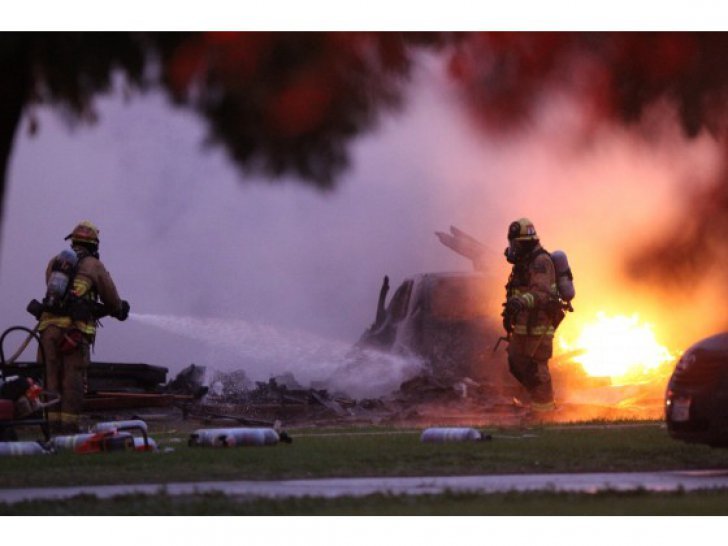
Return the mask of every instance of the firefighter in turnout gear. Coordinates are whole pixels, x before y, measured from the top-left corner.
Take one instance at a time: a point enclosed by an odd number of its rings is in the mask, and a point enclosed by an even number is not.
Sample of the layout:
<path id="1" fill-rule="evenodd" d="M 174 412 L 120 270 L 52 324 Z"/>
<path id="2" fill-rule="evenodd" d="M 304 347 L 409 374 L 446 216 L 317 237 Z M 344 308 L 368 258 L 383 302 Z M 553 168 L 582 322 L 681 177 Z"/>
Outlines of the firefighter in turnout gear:
<path id="1" fill-rule="evenodd" d="M 525 217 L 510 224 L 508 234 L 509 245 L 505 252 L 506 258 L 513 266 L 506 288 L 506 300 L 503 313 L 503 324 L 509 336 L 508 359 L 510 372 L 527 390 L 531 399 L 531 408 L 535 411 L 550 411 L 555 409 L 552 385 L 548 362 L 552 355 L 554 331 L 564 315 L 556 282 L 555 268 L 549 253 L 541 246 L 533 223 Z"/>
<path id="2" fill-rule="evenodd" d="M 120 298 L 112 278 L 99 258 L 99 229 L 90 222 L 84 221 L 77 225 L 65 239 L 71 241 L 71 251 L 66 250 L 49 261 L 45 276 L 48 290 L 43 302 L 43 310 L 39 317 L 39 332 L 45 358 L 48 384 L 46 388 L 61 395 L 61 404 L 48 413 L 51 427 L 54 432 L 76 432 L 83 402 L 86 370 L 90 363 L 90 349 L 94 342 L 98 318 L 106 314 L 123 321 L 129 315 L 129 304 Z M 60 276 L 65 282 L 62 290 L 52 290 Z M 42 357 L 39 350 L 38 360 Z"/>

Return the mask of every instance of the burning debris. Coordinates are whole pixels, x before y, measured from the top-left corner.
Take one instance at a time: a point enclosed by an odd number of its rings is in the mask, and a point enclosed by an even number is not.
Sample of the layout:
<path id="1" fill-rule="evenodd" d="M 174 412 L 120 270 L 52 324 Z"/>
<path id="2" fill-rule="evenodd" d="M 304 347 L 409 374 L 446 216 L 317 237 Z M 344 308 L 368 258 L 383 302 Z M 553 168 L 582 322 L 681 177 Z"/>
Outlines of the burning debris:
<path id="1" fill-rule="evenodd" d="M 184 419 L 198 419 L 204 422 L 278 429 L 278 424 L 367 424 L 390 423 L 514 424 L 530 418 L 527 392 L 510 374 L 504 352 L 496 350 L 501 327 L 496 321 L 500 294 L 495 295 L 487 275 L 486 247 L 463 231 L 451 226 L 450 233 L 435 233 L 443 244 L 471 261 L 474 272 L 420 274 L 404 280 L 387 302 L 389 278 L 385 276 L 377 302 L 375 320 L 352 348 L 338 352 L 333 372 L 329 366 L 323 380 L 303 381 L 290 371 L 255 382 L 244 368 L 225 372 L 191 364 L 165 384 L 167 369 L 141 364 L 93 364 L 89 370 L 89 390 L 84 404 L 87 411 L 111 411 L 151 406 L 171 408 Z M 601 317 L 577 338 L 562 337 L 561 352 L 550 361 L 560 410 L 552 419 L 565 421 L 589 418 L 659 418 L 662 413 L 662 396 L 668 373 L 663 373 L 674 356 L 657 342 L 649 326 L 639 323 L 637 318 Z M 18 372 L 41 372 L 35 365 L 19 365 Z"/>
<path id="2" fill-rule="evenodd" d="M 357 404 L 354 400 L 344 397 L 333 397 L 326 389 L 304 388 L 295 378 L 292 373 L 270 378 L 267 382 L 250 382 L 244 371 L 238 370 L 228 374 L 215 372 L 213 386 L 195 410 L 200 413 L 224 419 L 255 421 L 260 422 L 280 420 L 286 421 L 331 419 L 350 415 L 349 409 Z"/>
<path id="3" fill-rule="evenodd" d="M 394 388 L 375 396 L 354 397 L 339 388 L 340 380 L 334 386 L 324 381 L 315 381 L 306 387 L 291 371 L 264 381 L 252 381 L 244 370 L 206 372 L 204 367 L 194 365 L 185 369 L 162 389 L 168 393 L 175 392 L 176 399 L 170 403 L 181 409 L 183 418 L 224 426 L 275 427 L 282 423 L 287 425 L 375 424 L 445 424 L 498 425 L 521 424 L 532 419 L 524 389 L 508 375 L 504 354 L 491 351 L 486 372 L 477 377 L 453 373 L 438 374 L 436 369 L 422 368 L 418 374 L 403 381 Z M 645 377 L 627 384 L 616 384 L 611 377 L 590 375 L 577 360 L 585 352 L 581 349 L 565 352 L 555 356 L 552 362 L 552 373 L 557 387 L 556 398 L 560 410 L 549 419 L 557 421 L 575 421 L 587 419 L 655 419 L 662 417 L 665 378 L 661 375 Z M 203 392 L 205 396 L 192 396 Z"/>
<path id="4" fill-rule="evenodd" d="M 501 326 L 496 321 L 500 294 L 494 294 L 487 276 L 487 248 L 475 238 L 452 226 L 449 233 L 435 233 L 443 244 L 471 261 L 475 272 L 419 274 L 403 281 L 388 302 L 389 278 L 385 276 L 379 294 L 374 322 L 324 381 L 312 381 L 308 387 L 289 371 L 262 381 L 252 381 L 244 369 L 207 374 L 204 367 L 190 365 L 165 387 L 165 392 L 192 397 L 195 401 L 184 403 L 185 416 L 253 426 L 271 426 L 278 421 L 289 423 L 464 423 L 517 423 L 530 418 L 528 393 L 510 374 L 504 352 L 496 349 Z M 656 371 L 671 361 L 672 355 L 657 343 L 648 325 L 638 324 L 636 318 L 627 320 L 602 318 L 576 340 L 562 339 L 561 353 L 554 356 L 551 363 L 560 411 L 550 418 L 557 420 L 577 420 L 585 418 L 660 418 L 662 411 L 662 393 L 668 375 Z M 630 362 L 642 363 L 638 374 Z M 609 335 L 599 337 L 606 327 Z"/>

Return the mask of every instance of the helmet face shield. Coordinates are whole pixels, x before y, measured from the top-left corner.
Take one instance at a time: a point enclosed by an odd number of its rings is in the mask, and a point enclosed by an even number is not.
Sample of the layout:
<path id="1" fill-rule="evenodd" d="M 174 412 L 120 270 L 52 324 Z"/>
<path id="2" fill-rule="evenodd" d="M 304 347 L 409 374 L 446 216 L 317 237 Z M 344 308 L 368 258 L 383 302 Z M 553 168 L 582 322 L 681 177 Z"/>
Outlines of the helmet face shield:
<path id="1" fill-rule="evenodd" d="M 530 254 L 538 243 L 538 239 L 529 239 L 525 240 L 521 239 L 516 239 L 509 242 L 509 246 L 505 249 L 504 254 L 508 262 L 512 264 Z"/>

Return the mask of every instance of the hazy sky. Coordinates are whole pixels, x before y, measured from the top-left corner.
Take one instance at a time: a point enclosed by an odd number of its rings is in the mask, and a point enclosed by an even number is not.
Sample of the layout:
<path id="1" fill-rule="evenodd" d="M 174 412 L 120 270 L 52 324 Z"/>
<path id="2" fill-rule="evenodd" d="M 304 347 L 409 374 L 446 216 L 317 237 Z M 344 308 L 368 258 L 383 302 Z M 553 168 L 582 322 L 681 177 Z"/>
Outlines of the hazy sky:
<path id="1" fill-rule="evenodd" d="M 525 214 L 533 219 L 547 248 L 571 251 L 579 298 L 601 292 L 617 270 L 615 251 L 670 217 L 675 206 L 674 192 L 689 172 L 692 184 L 708 178 L 718 164 L 714 145 L 701 139 L 686 144 L 667 120 L 664 138 L 647 145 L 615 129 L 602 131 L 588 141 L 579 141 L 579 118 L 567 99 L 555 97 L 526 135 L 505 142 L 491 143 L 472 129 L 447 84 L 438 61 L 422 64 L 409 88 L 410 99 L 404 112 L 386 116 L 376 131 L 358 139 L 351 150 L 353 164 L 336 191 L 325 194 L 293 182 L 274 184 L 241 178 L 219 149 L 202 151 L 205 128 L 195 115 L 171 108 L 160 94 L 137 96 L 125 103 L 119 95 L 98 100 L 99 124 L 70 130 L 56 114 L 43 109 L 37 111 L 41 131 L 31 138 L 25 130 L 18 134 L 10 167 L 0 258 L 0 293 L 2 325 L 33 324 L 25 309 L 28 300 L 44 296 L 43 273 L 48 260 L 68 245 L 62 238 L 83 218 L 95 222 L 101 229 L 101 256 L 133 312 L 157 315 L 220 319 L 244 329 L 259 325 L 349 345 L 372 322 L 382 275 L 389 274 L 394 288 L 405 277 L 421 271 L 468 270 L 470 264 L 439 244 L 432 233 L 453 224 L 477 236 L 493 249 L 494 290 L 501 290 L 508 270 L 501 254 L 508 222 Z M 233 339 L 227 344 L 192 332 L 194 322 L 176 329 L 176 334 L 133 318 L 123 324 L 108 318 L 99 333 L 94 359 L 159 364 L 177 370 L 191 362 L 230 368 L 242 359 Z M 234 339 L 235 327 L 224 334 Z"/>
<path id="2" fill-rule="evenodd" d="M 32 138 L 24 130 L 18 135 L 11 164 L 3 230 L 0 287 L 4 324 L 31 324 L 31 317 L 23 311 L 28 300 L 44 294 L 43 277 L 46 261 L 68 244 L 62 239 L 80 219 L 92 219 L 101 229 L 101 256 L 123 296 L 137 313 L 239 319 L 301 330 L 351 344 L 372 321 L 382 276 L 387 272 L 395 283 L 418 271 L 469 267 L 437 242 L 432 232 L 455 220 L 436 190 L 446 177 L 432 150 L 440 145 L 448 129 L 448 115 L 436 88 L 437 72 L 426 71 L 419 78 L 430 83 L 413 87 L 413 99 L 406 112 L 385 118 L 378 131 L 361 139 L 353 149 L 354 166 L 334 193 L 323 193 L 293 182 L 270 184 L 256 180 L 242 180 L 219 149 L 203 151 L 204 127 L 196 116 L 170 108 L 163 97 L 154 93 L 125 103 L 117 96 L 98 101 L 99 124 L 70 130 L 55 113 L 39 109 L 40 132 Z M 107 318 L 97 339 L 96 360 L 142 361 L 178 368 L 191 362 L 205 363 L 213 348 L 130 321 L 122 324 Z"/>

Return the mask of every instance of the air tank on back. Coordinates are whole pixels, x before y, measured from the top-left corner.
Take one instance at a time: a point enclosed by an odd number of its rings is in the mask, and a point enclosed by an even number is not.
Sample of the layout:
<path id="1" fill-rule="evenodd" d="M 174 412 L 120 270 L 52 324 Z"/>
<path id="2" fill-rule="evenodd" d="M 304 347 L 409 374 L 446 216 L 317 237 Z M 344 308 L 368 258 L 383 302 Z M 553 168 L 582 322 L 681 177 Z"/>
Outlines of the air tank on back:
<path id="1" fill-rule="evenodd" d="M 47 285 L 46 299 L 45 303 L 51 307 L 60 302 L 66 293 L 70 279 L 72 273 L 78 263 L 78 257 L 74 251 L 70 249 L 65 249 L 55 258 L 51 267 L 51 271 Z"/>
<path id="2" fill-rule="evenodd" d="M 558 289 L 560 297 L 568 303 L 575 298 L 575 288 L 573 282 L 573 275 L 566 255 L 562 250 L 558 250 L 551 253 L 551 258 L 554 264 Z"/>

